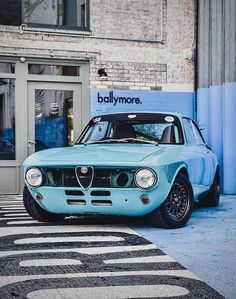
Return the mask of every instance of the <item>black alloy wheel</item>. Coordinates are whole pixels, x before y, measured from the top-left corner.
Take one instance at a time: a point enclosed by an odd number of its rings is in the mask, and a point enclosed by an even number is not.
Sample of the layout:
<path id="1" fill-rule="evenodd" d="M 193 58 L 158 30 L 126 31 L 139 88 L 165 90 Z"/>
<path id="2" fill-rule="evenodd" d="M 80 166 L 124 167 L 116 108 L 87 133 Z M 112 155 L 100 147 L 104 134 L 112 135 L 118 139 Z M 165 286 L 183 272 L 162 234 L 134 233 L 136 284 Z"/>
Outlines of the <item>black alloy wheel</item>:
<path id="1" fill-rule="evenodd" d="M 185 215 L 189 208 L 190 202 L 188 199 L 189 195 L 189 191 L 187 186 L 181 182 L 175 181 L 167 198 L 165 203 L 166 207 L 166 211 L 170 216 L 172 219 L 178 221 L 184 218 Z"/>
<path id="2" fill-rule="evenodd" d="M 176 177 L 169 193 L 166 199 L 161 206 L 152 212 L 147 216 L 150 223 L 155 226 L 159 227 L 170 228 L 179 228 L 184 226 L 188 221 L 191 216 L 194 204 L 193 196 L 193 192 L 191 184 L 189 180 L 186 176 L 181 173 L 179 173 Z"/>

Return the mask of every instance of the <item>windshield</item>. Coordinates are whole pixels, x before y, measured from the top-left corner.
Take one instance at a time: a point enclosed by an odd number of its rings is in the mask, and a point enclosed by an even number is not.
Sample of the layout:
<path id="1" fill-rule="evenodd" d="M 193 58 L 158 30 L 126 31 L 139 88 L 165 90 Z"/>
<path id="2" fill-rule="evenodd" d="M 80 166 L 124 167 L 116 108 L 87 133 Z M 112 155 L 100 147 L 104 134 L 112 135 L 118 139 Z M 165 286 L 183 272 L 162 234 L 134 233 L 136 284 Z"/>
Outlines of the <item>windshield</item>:
<path id="1" fill-rule="evenodd" d="M 83 132 L 77 143 L 89 144 L 96 143 L 140 143 L 163 144 L 182 144 L 183 142 L 182 132 L 179 119 L 175 116 L 164 114 L 143 114 L 120 114 L 106 115 L 93 118 Z"/>

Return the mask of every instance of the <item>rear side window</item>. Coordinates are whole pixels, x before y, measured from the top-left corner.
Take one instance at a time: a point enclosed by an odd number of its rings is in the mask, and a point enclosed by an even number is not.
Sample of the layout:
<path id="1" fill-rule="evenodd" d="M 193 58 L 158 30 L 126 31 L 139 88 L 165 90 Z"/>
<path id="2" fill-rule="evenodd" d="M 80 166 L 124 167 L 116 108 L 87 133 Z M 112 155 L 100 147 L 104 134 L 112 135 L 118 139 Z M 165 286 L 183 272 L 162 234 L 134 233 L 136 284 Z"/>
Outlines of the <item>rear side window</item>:
<path id="1" fill-rule="evenodd" d="M 196 144 L 195 136 L 194 133 L 191 120 L 187 118 L 183 118 L 183 124 L 186 140 L 187 143 L 190 144 Z"/>
<path id="2" fill-rule="evenodd" d="M 199 129 L 193 121 L 192 123 L 193 129 L 196 141 L 197 144 L 200 145 L 205 145 L 205 142 L 199 130 Z"/>

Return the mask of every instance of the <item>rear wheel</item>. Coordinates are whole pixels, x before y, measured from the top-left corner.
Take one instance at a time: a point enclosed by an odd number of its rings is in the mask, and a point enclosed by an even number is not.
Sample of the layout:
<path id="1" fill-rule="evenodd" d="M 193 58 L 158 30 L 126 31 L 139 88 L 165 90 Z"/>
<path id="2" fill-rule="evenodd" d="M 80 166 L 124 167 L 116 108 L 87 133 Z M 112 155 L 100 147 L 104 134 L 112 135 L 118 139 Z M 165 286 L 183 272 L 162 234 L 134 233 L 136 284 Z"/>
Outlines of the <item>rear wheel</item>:
<path id="1" fill-rule="evenodd" d="M 25 208 L 27 212 L 33 219 L 41 221 L 55 222 L 63 220 L 65 217 L 62 215 L 52 213 L 48 212 L 39 206 L 30 193 L 27 187 L 27 186 L 24 187 L 23 196 L 23 201 Z"/>
<path id="2" fill-rule="evenodd" d="M 166 199 L 161 206 L 152 212 L 148 215 L 148 219 L 151 224 L 155 226 L 169 228 L 179 228 L 184 226 L 187 222 L 191 216 L 194 203 L 193 198 L 193 193 L 191 184 L 188 178 L 184 174 L 179 173 L 176 178 Z"/>
<path id="3" fill-rule="evenodd" d="M 217 170 L 215 176 L 213 183 L 211 187 L 206 196 L 199 200 L 199 205 L 201 206 L 210 207 L 214 207 L 218 206 L 220 197 L 220 179 L 219 170 Z"/>

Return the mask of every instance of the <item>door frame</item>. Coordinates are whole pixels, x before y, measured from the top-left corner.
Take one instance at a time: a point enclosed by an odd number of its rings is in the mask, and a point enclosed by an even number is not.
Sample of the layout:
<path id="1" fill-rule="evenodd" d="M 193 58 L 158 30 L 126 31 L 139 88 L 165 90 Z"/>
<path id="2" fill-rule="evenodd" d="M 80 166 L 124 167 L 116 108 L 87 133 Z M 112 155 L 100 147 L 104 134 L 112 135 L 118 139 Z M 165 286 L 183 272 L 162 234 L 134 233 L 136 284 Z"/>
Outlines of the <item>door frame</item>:
<path id="1" fill-rule="evenodd" d="M 48 82 L 36 82 L 28 81 L 28 97 L 27 95 L 28 102 L 28 114 L 27 137 L 27 141 L 28 155 L 29 155 L 35 152 L 35 146 L 33 143 L 29 144 L 29 140 L 35 142 L 35 90 L 39 89 L 50 90 L 68 90 L 73 91 L 73 116 L 79 115 L 77 117 L 73 117 L 73 121 L 74 141 L 75 142 L 79 136 L 82 130 L 83 122 L 84 124 L 82 109 L 82 87 L 80 83 Z"/>
<path id="2" fill-rule="evenodd" d="M 61 59 L 45 58 L 38 58 L 28 57 L 23 63 L 19 57 L 0 57 L 1 62 L 10 62 L 15 63 L 15 73 L 0 73 L 1 78 L 15 78 L 15 114 L 16 154 L 16 160 L 0 160 L 0 177 L 2 178 L 0 184 L 0 194 L 17 194 L 22 193 L 24 184 L 24 179 L 21 165 L 28 156 L 27 144 L 28 138 L 28 122 L 29 124 L 28 115 L 28 83 L 34 82 L 38 82 L 43 84 L 53 82 L 60 84 L 69 83 L 76 84 L 80 84 L 81 88 L 81 98 L 82 108 L 81 112 L 82 120 L 82 128 L 86 125 L 90 117 L 89 79 L 89 60 L 70 59 L 71 57 Z M 77 66 L 81 67 L 79 76 L 41 75 L 33 75 L 28 73 L 28 64 L 39 64 Z"/>

